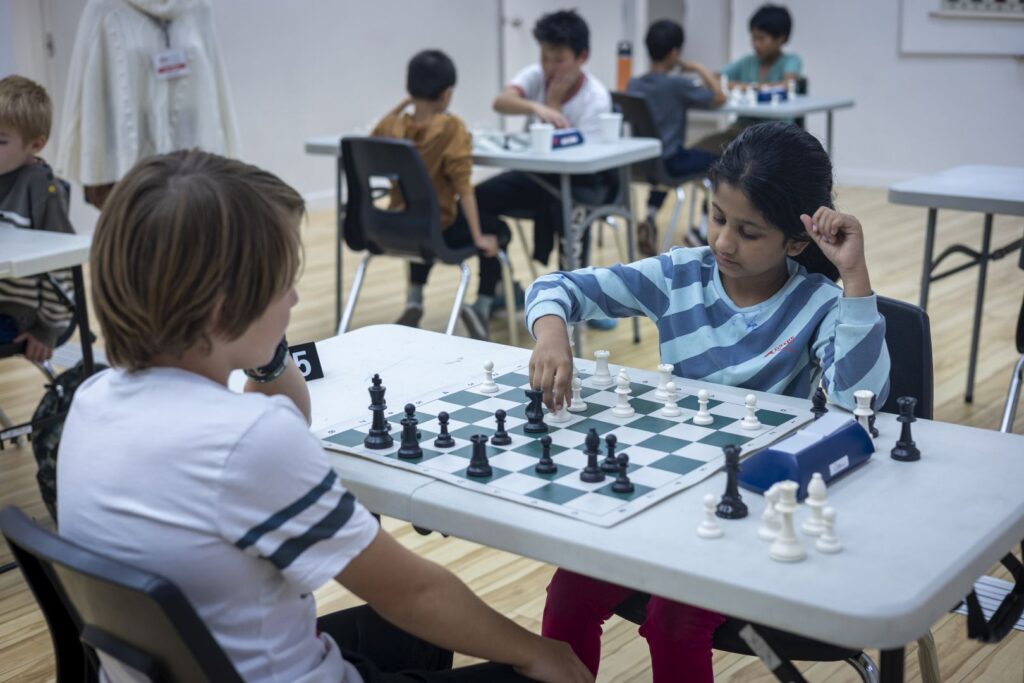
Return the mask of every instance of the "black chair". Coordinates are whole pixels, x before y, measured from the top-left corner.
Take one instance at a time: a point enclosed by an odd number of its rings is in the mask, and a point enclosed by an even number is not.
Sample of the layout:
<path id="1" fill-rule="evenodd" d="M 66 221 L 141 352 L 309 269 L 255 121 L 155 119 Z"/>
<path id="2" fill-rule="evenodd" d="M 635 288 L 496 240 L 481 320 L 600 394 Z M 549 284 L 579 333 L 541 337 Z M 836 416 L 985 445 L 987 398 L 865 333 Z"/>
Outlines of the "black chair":
<path id="1" fill-rule="evenodd" d="M 703 172 L 682 177 L 669 176 L 660 157 L 633 164 L 631 168 L 634 179 L 648 183 L 652 188 L 674 192 L 676 200 L 661 246 L 661 251 L 667 251 L 671 246 L 678 226 L 681 210 L 686 198 L 685 184 L 689 183 L 692 197 L 689 215 L 689 226 L 694 224 L 696 201 L 695 193 L 698 187 L 703 187 L 710 201 L 712 191 L 710 182 Z M 612 92 L 613 106 L 623 114 L 624 123 L 628 124 L 631 136 L 660 139 L 660 134 L 655 124 L 647 101 L 644 97 L 623 92 Z"/>
<path id="2" fill-rule="evenodd" d="M 1022 380 L 1024 376 L 1024 298 L 1022 298 L 1021 309 L 1018 316 L 1015 339 L 1017 352 L 1022 354 L 1015 366 L 1001 420 L 1000 431 L 1011 434 L 1021 390 Z M 1024 248 L 1020 253 L 1019 267 L 1024 270 Z"/>
<path id="3" fill-rule="evenodd" d="M 59 646 L 58 665 L 63 666 L 62 653 L 71 649 L 69 630 L 74 627 L 75 637 L 93 652 L 98 651 L 144 674 L 156 683 L 242 683 L 241 677 L 180 590 L 164 578 L 108 558 L 46 531 L 30 520 L 21 510 L 11 506 L 0 512 L 0 529 L 17 556 L 23 572 L 45 612 L 52 630 L 57 623 L 60 635 L 53 634 L 55 646 Z M 59 669 L 59 680 L 81 680 L 76 671 Z M 63 616 L 58 610 L 57 595 L 64 606 Z M 49 580 L 50 588 L 42 587 L 43 577 Z"/>
<path id="4" fill-rule="evenodd" d="M 800 76 L 797 78 L 796 89 L 796 94 L 801 95 L 806 95 L 808 92 L 808 80 L 806 76 Z M 794 124 L 803 129 L 806 129 L 805 121 L 805 117 L 802 116 L 794 119 Z"/>
<path id="5" fill-rule="evenodd" d="M 433 261 L 460 267 L 460 281 L 445 333 L 450 335 L 454 332 L 471 274 L 465 261 L 478 253 L 474 244 L 454 250 L 444 240 L 437 197 L 419 153 L 411 142 L 403 140 L 359 137 L 346 137 L 341 140 L 342 157 L 347 186 L 348 200 L 343 229 L 345 242 L 352 250 L 365 252 L 360 261 L 338 330 L 339 335 L 348 329 L 370 260 L 375 256 L 385 255 L 412 261 Z M 510 344 L 517 345 L 518 331 L 509 261 L 504 251 L 499 251 L 509 323 Z M 403 202 L 402 209 L 383 209 L 375 205 L 375 192 L 372 183 L 386 181 L 400 193 Z"/>
<path id="6" fill-rule="evenodd" d="M 886 341 L 891 361 L 889 396 L 880 410 L 894 413 L 896 397 L 908 395 L 919 399 L 914 413 L 920 418 L 931 419 L 933 412 L 933 371 L 930 326 L 927 314 L 917 306 L 879 295 L 877 308 L 886 320 Z M 869 656 L 861 650 L 837 646 L 737 618 L 727 617 L 725 622 L 714 632 L 713 647 L 718 650 L 745 655 L 758 655 L 747 641 L 749 634 L 743 631 L 748 625 L 753 626 L 759 636 L 768 642 L 778 656 L 787 661 L 845 661 L 852 666 L 866 683 L 878 681 L 878 669 Z M 933 637 L 930 632 L 918 640 L 918 655 L 924 683 L 939 683 L 937 659 Z M 646 617 L 647 594 L 635 593 L 615 609 L 615 614 L 636 624 L 642 624 Z"/>

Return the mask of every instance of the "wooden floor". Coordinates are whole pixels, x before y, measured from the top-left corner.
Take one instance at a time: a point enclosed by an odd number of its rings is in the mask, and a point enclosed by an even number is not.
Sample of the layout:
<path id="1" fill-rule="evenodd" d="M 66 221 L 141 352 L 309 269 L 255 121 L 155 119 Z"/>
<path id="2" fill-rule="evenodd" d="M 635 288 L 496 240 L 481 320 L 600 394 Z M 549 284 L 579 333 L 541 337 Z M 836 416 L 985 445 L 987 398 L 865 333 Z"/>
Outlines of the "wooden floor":
<path id="1" fill-rule="evenodd" d="M 1016 253 L 990 266 L 974 404 L 963 402 L 976 276 L 972 270 L 934 284 L 930 304 L 935 361 L 936 419 L 990 429 L 997 429 L 1011 370 L 1017 358 L 1012 339 L 1024 287 L 1024 273 L 1016 267 Z M 450 568 L 491 605 L 529 629 L 538 630 L 551 566 L 456 539 L 417 535 L 407 524 L 385 519 L 385 527 L 413 550 Z M 841 188 L 837 199 L 840 209 L 856 214 L 865 226 L 872 279 L 876 292 L 917 303 L 925 216 L 925 210 L 889 205 L 884 189 Z M 53 657 L 44 621 L 17 570 L 0 576 L 0 681 L 46 681 L 54 679 Z M 934 626 L 943 681 L 1024 682 L 1024 633 L 1015 632 L 998 645 L 986 646 L 966 639 L 964 618 L 949 614 Z M 305 228 L 306 261 L 299 285 L 300 298 L 288 335 L 293 343 L 329 337 L 334 329 L 333 214 L 317 212 Z M 637 682 L 650 680 L 646 643 L 636 635 L 636 627 L 615 618 L 606 627 L 600 681 Z M 354 320 L 354 326 L 391 322 L 399 315 L 404 297 L 404 265 L 381 259 L 373 263 Z M 0 452 L 0 505 L 18 504 L 36 519 L 47 520 L 34 480 L 35 466 L 29 446 Z M 0 405 L 17 421 L 29 418 L 43 391 L 42 376 L 23 359 L 0 360 Z M 643 343 L 632 345 L 627 324 L 608 332 L 586 332 L 587 348 L 609 348 L 616 363 L 651 368 L 659 362 L 654 325 L 642 322 Z M 442 330 L 456 285 L 455 269 L 439 267 L 432 272 L 423 327 Z M 940 211 L 937 249 L 957 241 L 972 245 L 980 244 L 982 218 L 977 214 Z M 717 681 L 774 681 L 757 659 L 715 652 Z M 845 664 L 801 664 L 806 676 L 813 681 L 858 681 Z M 321 612 L 356 604 L 356 599 L 339 587 L 329 585 L 317 592 Z M 993 244 L 1000 245 L 1021 236 L 1021 219 L 996 218 Z M 511 253 L 519 280 L 526 284 L 530 278 L 521 247 L 514 244 Z M 600 264 L 619 260 L 610 231 L 597 259 Z M 907 651 L 907 681 L 920 680 L 915 647 Z M 491 324 L 496 342 L 508 339 L 503 319 Z M 356 262 L 354 255 L 345 255 L 346 293 Z M 1016 432 L 1024 432 L 1024 410 L 1018 412 Z M 0 563 L 11 559 L 5 546 L 0 547 Z"/>

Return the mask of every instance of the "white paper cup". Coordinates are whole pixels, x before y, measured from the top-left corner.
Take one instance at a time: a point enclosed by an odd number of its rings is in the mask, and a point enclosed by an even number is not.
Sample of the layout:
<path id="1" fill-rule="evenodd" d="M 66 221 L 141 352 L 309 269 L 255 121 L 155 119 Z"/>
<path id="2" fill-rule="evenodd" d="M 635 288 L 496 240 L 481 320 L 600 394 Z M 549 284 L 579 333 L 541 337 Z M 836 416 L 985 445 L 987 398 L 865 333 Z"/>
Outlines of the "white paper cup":
<path id="1" fill-rule="evenodd" d="M 552 152 L 554 127 L 552 124 L 540 122 L 531 124 L 529 128 L 531 143 L 531 150 L 535 153 L 543 154 Z"/>
<path id="2" fill-rule="evenodd" d="M 610 143 L 618 141 L 621 137 L 623 117 L 621 113 L 604 113 L 599 116 L 600 133 L 601 141 L 605 143 Z"/>

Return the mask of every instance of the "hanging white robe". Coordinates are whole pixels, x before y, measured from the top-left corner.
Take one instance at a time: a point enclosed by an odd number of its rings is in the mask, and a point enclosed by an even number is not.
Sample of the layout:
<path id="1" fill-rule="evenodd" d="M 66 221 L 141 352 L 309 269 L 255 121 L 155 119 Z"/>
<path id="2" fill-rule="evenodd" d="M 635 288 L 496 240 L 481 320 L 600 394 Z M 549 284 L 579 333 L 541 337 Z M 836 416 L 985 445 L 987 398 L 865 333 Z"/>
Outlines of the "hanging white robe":
<path id="1" fill-rule="evenodd" d="M 78 28 L 68 76 L 56 166 L 59 175 L 88 186 L 117 182 L 138 160 L 154 154 L 195 147 L 226 156 L 239 156 L 239 138 L 225 72 L 216 41 L 212 11 L 208 0 L 91 0 L 86 6 Z M 167 36 L 171 47 L 187 51 L 189 74 L 161 81 L 156 75 L 152 56 L 166 49 L 165 34 L 157 20 L 169 20 Z"/>

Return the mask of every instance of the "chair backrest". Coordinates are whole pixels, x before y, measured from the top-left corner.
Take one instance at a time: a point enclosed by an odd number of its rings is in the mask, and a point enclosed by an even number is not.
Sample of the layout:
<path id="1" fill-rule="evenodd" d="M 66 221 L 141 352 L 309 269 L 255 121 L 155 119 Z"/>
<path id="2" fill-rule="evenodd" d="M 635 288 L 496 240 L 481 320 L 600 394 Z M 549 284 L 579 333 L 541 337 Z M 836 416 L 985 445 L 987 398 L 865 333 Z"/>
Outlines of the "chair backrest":
<path id="1" fill-rule="evenodd" d="M 624 92 L 612 92 L 613 107 L 622 113 L 624 121 L 629 127 L 631 137 L 642 137 L 660 139 L 660 134 L 656 126 L 647 101 L 645 97 Z M 668 177 L 660 157 L 636 163 L 630 167 L 634 178 L 651 184 L 673 184 Z"/>
<path id="2" fill-rule="evenodd" d="M 407 140 L 359 137 L 344 137 L 341 142 L 343 168 L 346 176 L 348 200 L 343 228 L 346 243 L 354 250 L 421 260 L 438 260 L 450 264 L 459 263 L 476 253 L 473 245 L 457 250 L 448 247 L 443 238 L 439 207 L 435 191 L 425 166 L 415 146 Z M 375 178 L 388 180 L 399 192 L 404 203 L 401 209 L 383 209 L 376 206 L 370 180 Z"/>
<path id="3" fill-rule="evenodd" d="M 795 89 L 797 94 L 804 95 L 808 94 L 808 80 L 806 76 L 802 75 L 797 78 L 796 88 Z M 806 129 L 805 121 L 805 117 L 802 116 L 795 119 L 794 123 L 801 128 Z"/>
<path id="4" fill-rule="evenodd" d="M 0 528 L 12 547 L 18 547 L 19 558 L 29 556 L 50 580 L 70 612 L 70 620 L 78 625 L 80 639 L 90 647 L 139 671 L 157 683 L 243 682 L 241 677 L 180 590 L 169 581 L 157 575 L 108 558 L 53 534 L 34 523 L 17 508 L 8 507 L 0 513 Z"/>
<path id="5" fill-rule="evenodd" d="M 7 538 L 8 544 L 21 572 L 45 618 L 50 634 L 54 650 L 57 681 L 85 681 L 89 683 L 98 680 L 96 663 L 80 642 L 79 635 L 80 628 L 75 615 L 69 610 L 59 589 L 50 578 L 40 560 L 13 539 L 14 531 L 8 534 L 8 525 L 33 524 L 16 508 L 11 507 L 0 513 L 0 529 Z"/>
<path id="6" fill-rule="evenodd" d="M 914 396 L 917 400 L 915 415 L 920 418 L 932 420 L 934 405 L 933 380 L 933 361 L 929 319 L 927 313 L 918 306 L 878 295 L 878 309 L 886 321 L 885 339 L 891 362 L 889 394 L 885 403 L 878 410 L 893 413 L 898 413 L 896 399 L 901 396 Z"/>

